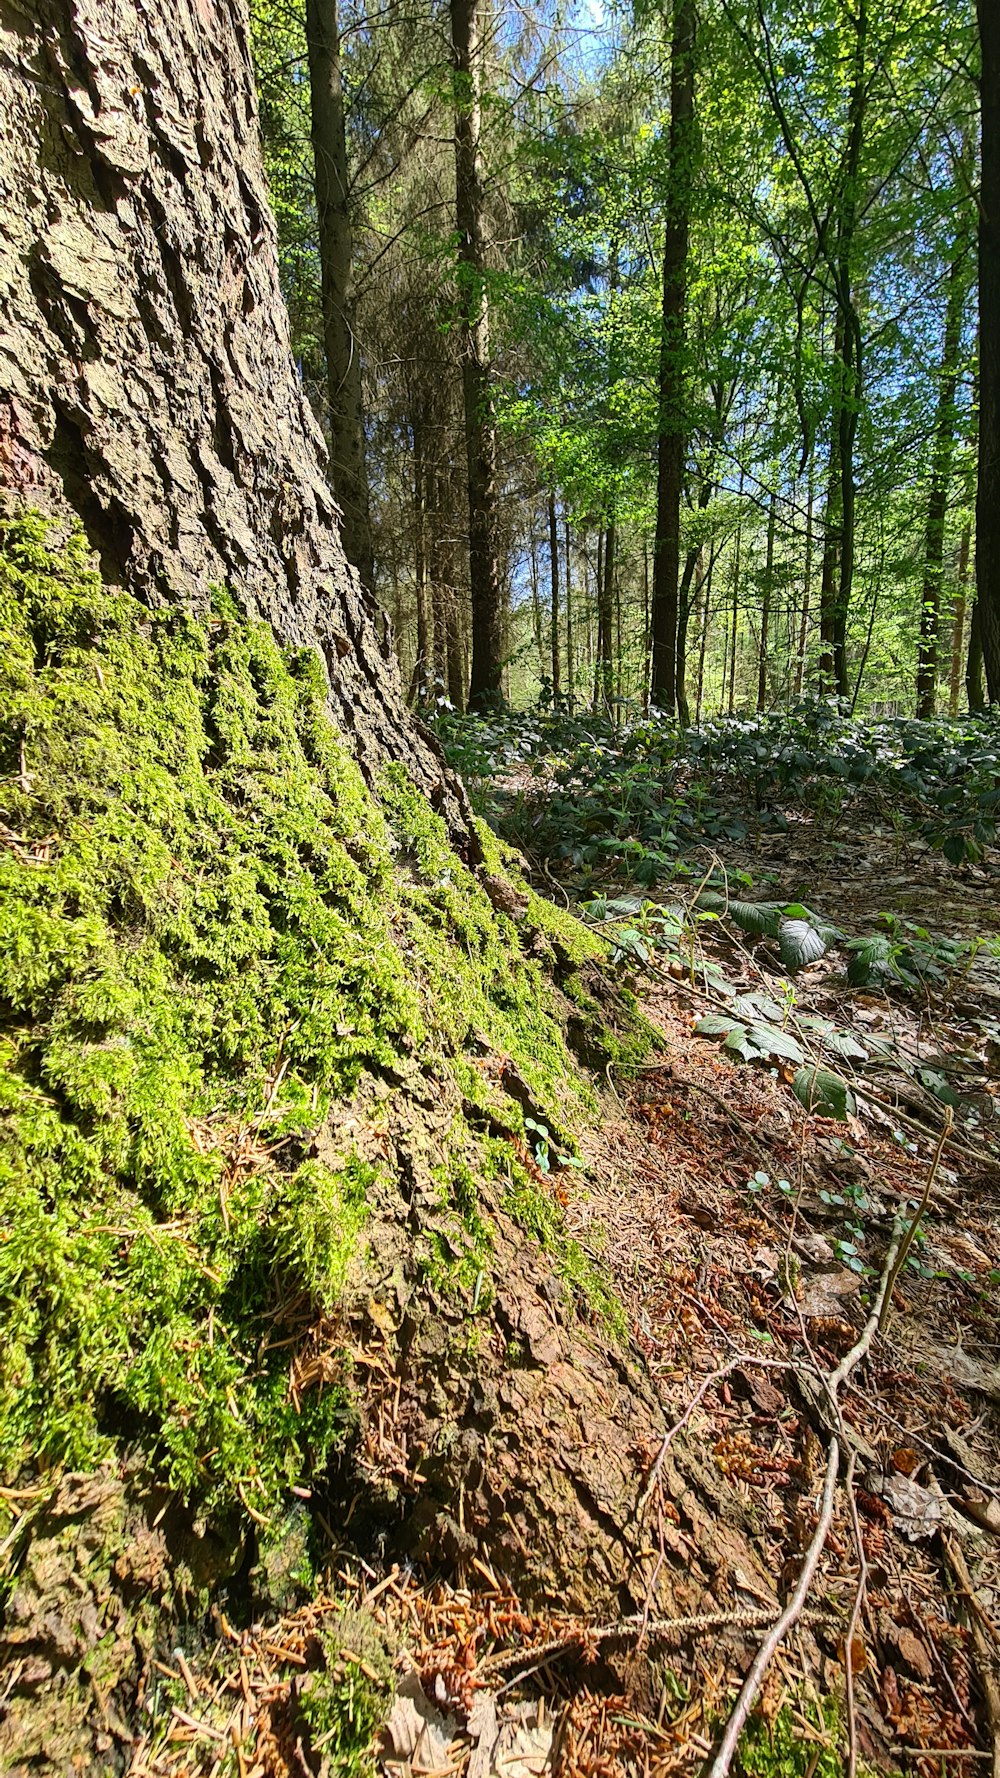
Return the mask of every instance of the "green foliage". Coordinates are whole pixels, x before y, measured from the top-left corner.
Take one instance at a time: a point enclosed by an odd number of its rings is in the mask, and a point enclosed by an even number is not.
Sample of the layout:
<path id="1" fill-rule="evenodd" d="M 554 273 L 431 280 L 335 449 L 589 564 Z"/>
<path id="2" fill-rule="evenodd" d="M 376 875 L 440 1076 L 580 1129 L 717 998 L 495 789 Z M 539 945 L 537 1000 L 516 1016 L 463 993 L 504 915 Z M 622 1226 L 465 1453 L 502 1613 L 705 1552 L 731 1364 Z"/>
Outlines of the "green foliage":
<path id="1" fill-rule="evenodd" d="M 842 716 L 833 702 L 816 700 L 770 716 L 713 721 L 685 731 L 655 715 L 616 728 L 607 719 L 540 710 L 482 719 L 442 712 L 435 726 L 455 767 L 471 772 L 502 835 L 584 886 L 613 874 L 646 888 L 689 872 L 684 853 L 699 843 L 739 842 L 747 836 L 747 823 L 737 810 L 753 809 L 758 823 L 782 825 L 789 810 L 804 809 L 826 819 L 830 786 L 837 788 L 836 818 L 901 819 L 955 864 L 979 857 L 1000 831 L 1000 718 L 995 711 L 954 723 L 896 719 L 870 723 Z M 775 936 L 789 969 L 814 961 L 839 937 L 836 927 L 798 906 L 748 902 L 705 890 L 698 905 L 709 911 L 723 912 L 752 936 Z M 515 793 L 487 789 L 512 765 L 531 768 L 529 784 Z"/>
<path id="2" fill-rule="evenodd" d="M 839 1750 L 840 1734 L 839 1711 L 833 1699 L 817 1704 L 802 1699 L 795 1712 L 785 1703 L 771 1722 L 759 1715 L 751 1719 L 738 1744 L 735 1767 L 745 1778 L 843 1778 L 847 1763 Z M 798 1719 L 803 1716 L 820 1737 L 803 1733 Z"/>
<path id="3" fill-rule="evenodd" d="M 297 1692 L 298 1708 L 307 1728 L 306 1745 L 312 1753 L 322 1757 L 323 1769 L 337 1774 L 339 1778 L 364 1778 L 375 1771 L 375 1741 L 388 1712 L 392 1696 L 391 1664 L 376 1622 L 363 1612 L 345 1610 L 322 1622 L 318 1632 L 322 1667 L 307 1674 Z"/>
<path id="4" fill-rule="evenodd" d="M 814 1065 L 798 1069 L 792 1084 L 794 1093 L 808 1112 L 843 1121 L 857 1110 L 855 1097 L 845 1081 L 839 1076 L 826 1069 Z"/>
<path id="5" fill-rule="evenodd" d="M 133 1441 L 172 1488 L 213 1508 L 240 1502 L 268 1515 L 287 1486 L 320 1474 L 352 1423 L 348 1362 L 341 1383 L 292 1392 L 288 1371 L 298 1338 L 335 1308 L 363 1260 L 365 1222 L 381 1184 L 377 1170 L 351 1153 L 326 1166 L 311 1151 L 333 1102 L 352 1095 L 365 1074 L 412 1064 L 484 1107 L 496 1096 L 465 1050 L 470 1031 L 489 1032 L 558 1123 L 562 1103 L 585 1096 L 564 1046 L 558 1008 L 540 962 L 521 959 L 518 931 L 449 848 L 444 827 L 399 770 L 388 770 L 379 800 L 369 791 L 324 712 L 324 679 L 313 655 L 283 656 L 266 626 L 247 622 L 223 594 L 206 622 L 176 610 L 151 611 L 100 584 L 79 535 L 60 541 L 40 519 L 4 524 L 0 540 L 0 743 L 4 787 L 0 908 L 0 1465 L 9 1473 L 26 1461 L 84 1466 Z M 579 924 L 553 911 L 531 933 L 577 960 L 601 950 Z M 474 1216 L 468 1179 L 462 1181 L 463 1215 Z"/>

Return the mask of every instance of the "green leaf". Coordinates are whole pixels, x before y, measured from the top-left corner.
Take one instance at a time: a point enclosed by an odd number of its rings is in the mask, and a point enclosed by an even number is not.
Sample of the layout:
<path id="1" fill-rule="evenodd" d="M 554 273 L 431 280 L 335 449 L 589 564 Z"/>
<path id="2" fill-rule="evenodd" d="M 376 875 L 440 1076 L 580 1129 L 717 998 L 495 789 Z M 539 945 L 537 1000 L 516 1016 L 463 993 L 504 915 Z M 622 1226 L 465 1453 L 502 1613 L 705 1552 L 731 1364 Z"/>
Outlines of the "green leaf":
<path id="1" fill-rule="evenodd" d="M 752 1061 L 759 1053 L 749 1042 L 746 1028 L 741 1025 L 735 1025 L 724 1040 L 723 1049 L 745 1061 Z"/>
<path id="2" fill-rule="evenodd" d="M 798 1041 L 788 1033 L 771 1025 L 760 1023 L 752 1023 L 749 1028 L 749 1037 L 763 1055 L 776 1057 L 800 1063 L 804 1061 L 804 1053 Z"/>
<path id="3" fill-rule="evenodd" d="M 958 1107 L 960 1103 L 959 1096 L 943 1074 L 931 1068 L 922 1068 L 917 1071 L 918 1078 L 925 1088 L 941 1102 L 954 1108 Z"/>
<path id="4" fill-rule="evenodd" d="M 828 948 L 819 931 L 807 920 L 784 918 L 780 921 L 779 934 L 779 949 L 782 961 L 789 970 L 800 969 L 822 958 Z"/>
<path id="5" fill-rule="evenodd" d="M 892 945 L 890 939 L 882 933 L 866 938 L 849 941 L 847 949 L 851 953 L 847 971 L 848 982 L 855 986 L 864 986 L 883 981 L 885 977 L 892 974 Z"/>
<path id="6" fill-rule="evenodd" d="M 727 1036 L 734 1028 L 743 1029 L 732 1017 L 713 1013 L 704 1015 L 696 1022 L 694 1029 L 697 1034 L 708 1036 Z"/>
<path id="7" fill-rule="evenodd" d="M 848 1115 L 856 1111 L 856 1100 L 846 1081 L 830 1071 L 814 1066 L 800 1068 L 793 1081 L 793 1091 L 806 1110 L 819 1115 L 845 1121 Z"/>
<path id="8" fill-rule="evenodd" d="M 850 1061 L 867 1062 L 869 1058 L 867 1050 L 848 1032 L 840 1030 L 831 1030 L 822 1037 L 823 1047 L 846 1060 Z"/>
<path id="9" fill-rule="evenodd" d="M 756 904 L 739 901 L 731 901 L 727 909 L 730 918 L 744 931 L 754 936 L 778 937 L 781 916 L 779 907 L 775 904 Z"/>

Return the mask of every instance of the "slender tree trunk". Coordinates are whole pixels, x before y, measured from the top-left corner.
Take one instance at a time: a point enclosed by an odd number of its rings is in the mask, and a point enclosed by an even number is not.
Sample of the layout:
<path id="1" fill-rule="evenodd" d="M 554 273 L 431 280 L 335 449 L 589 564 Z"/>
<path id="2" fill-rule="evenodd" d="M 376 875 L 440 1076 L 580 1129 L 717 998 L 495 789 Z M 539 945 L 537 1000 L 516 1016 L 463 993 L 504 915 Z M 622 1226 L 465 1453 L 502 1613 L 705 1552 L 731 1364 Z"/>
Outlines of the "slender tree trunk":
<path id="1" fill-rule="evenodd" d="M 434 698 L 448 695 L 448 644 L 449 608 L 451 595 L 450 578 L 449 517 L 446 496 L 446 476 L 439 471 L 429 471 L 427 478 L 428 493 L 427 510 L 430 535 L 430 571 L 433 641 Z"/>
<path id="2" fill-rule="evenodd" d="M 840 367 L 841 395 L 839 406 L 840 526 L 839 577 L 833 625 L 834 680 L 839 698 L 850 696 L 847 655 L 847 628 L 854 579 L 856 512 L 855 442 L 863 395 L 863 339 L 853 286 L 855 237 L 859 203 L 859 180 L 869 88 L 867 69 L 868 0 L 859 0 L 850 15 L 855 33 L 852 82 L 848 110 L 848 132 L 837 236 L 836 280 L 842 350 Z"/>
<path id="3" fill-rule="evenodd" d="M 567 519 L 564 524 L 565 568 L 566 642 L 566 674 L 568 711 L 571 716 L 575 713 L 575 666 L 574 643 L 574 621 L 572 591 L 570 526 Z"/>
<path id="4" fill-rule="evenodd" d="M 550 577 L 550 635 L 552 691 L 554 704 L 558 705 L 561 695 L 561 661 L 560 638 L 559 552 L 555 493 L 550 491 L 548 503 Z"/>
<path id="5" fill-rule="evenodd" d="M 597 593 L 597 640 L 595 670 L 595 710 L 613 718 L 615 713 L 614 690 L 614 597 L 616 546 L 616 521 L 611 515 L 604 532 L 603 563 L 599 554 Z"/>
<path id="6" fill-rule="evenodd" d="M 766 710 L 768 701 L 768 655 L 773 584 L 776 519 L 776 490 L 772 488 L 769 503 L 765 569 L 762 598 L 760 642 L 758 668 L 757 710 L 760 714 Z"/>
<path id="7" fill-rule="evenodd" d="M 431 593 L 429 584 L 424 466 L 421 430 L 414 426 L 413 478 L 414 528 L 414 565 L 416 612 L 416 655 L 409 693 L 410 704 L 424 705 L 428 699 L 433 643 Z"/>
<path id="8" fill-rule="evenodd" d="M 662 319 L 659 385 L 657 511 L 653 564 L 651 694 L 653 703 L 670 714 L 675 712 L 677 692 L 678 585 L 680 574 L 680 516 L 682 500 L 687 422 L 685 408 L 685 320 L 690 211 L 695 149 L 695 74 L 696 18 L 694 0 L 674 0 L 671 57 L 671 110 L 662 273 Z"/>
<path id="9" fill-rule="evenodd" d="M 978 712 L 986 708 L 987 696 L 984 674 L 984 656 L 978 592 L 973 604 L 970 626 L 966 675 L 967 702 L 970 712 Z"/>
<path id="10" fill-rule="evenodd" d="M 840 581 L 840 561 L 843 548 L 843 490 L 842 455 L 844 432 L 841 422 L 841 409 L 845 398 L 843 372 L 845 325 L 843 316 L 838 308 L 836 319 L 833 370 L 833 391 L 820 590 L 820 633 L 821 649 L 819 667 L 821 695 L 827 696 L 838 689 L 836 670 L 838 585 Z"/>
<path id="11" fill-rule="evenodd" d="M 650 702 L 651 644 L 650 584 L 648 539 L 644 531 L 642 544 L 643 556 L 643 667 L 642 704 L 644 714 L 648 714 Z"/>
<path id="12" fill-rule="evenodd" d="M 543 637 L 542 615 L 539 584 L 539 574 L 536 536 L 532 534 L 530 545 L 530 575 L 532 606 L 532 622 L 540 685 L 543 686 L 548 676 L 547 650 Z"/>
<path id="13" fill-rule="evenodd" d="M 462 382 L 468 482 L 470 587 L 472 620 L 472 662 L 469 708 L 480 712 L 503 702 L 503 597 L 498 558 L 496 500 L 497 455 L 491 384 L 490 322 L 486 275 L 485 207 L 480 142 L 482 113 L 483 43 L 479 0 L 451 0 L 455 111 L 456 221 L 458 236 L 458 281 L 464 319 L 462 343 Z"/>
<path id="14" fill-rule="evenodd" d="M 807 507 L 807 520 L 803 583 L 803 592 L 794 680 L 794 698 L 801 698 L 804 684 L 810 604 L 814 541 L 814 508 L 813 461 L 810 455 Z"/>
<path id="15" fill-rule="evenodd" d="M 676 705 L 679 722 L 685 727 L 690 726 L 690 714 L 686 682 L 687 660 L 687 645 L 690 617 L 697 594 L 697 588 L 692 596 L 692 587 L 701 562 L 702 551 L 699 547 L 687 550 L 684 569 L 679 589 L 676 653 Z"/>
<path id="16" fill-rule="evenodd" d="M 732 578 L 732 616 L 729 670 L 728 713 L 731 717 L 734 713 L 738 622 L 738 606 L 743 517 L 742 512 L 742 498 L 745 476 L 745 472 L 741 466 L 739 484 L 740 508 L 736 534 Z"/>
<path id="17" fill-rule="evenodd" d="M 956 424 L 956 398 L 959 356 L 966 295 L 964 246 L 956 242 L 948 283 L 942 357 L 924 548 L 924 561 L 916 683 L 916 716 L 927 719 L 935 714 L 938 666 L 938 646 L 947 508 Z"/>
<path id="18" fill-rule="evenodd" d="M 324 348 L 326 359 L 329 419 L 331 483 L 342 512 L 342 537 L 346 554 L 368 589 L 374 586 L 368 479 L 365 458 L 362 365 L 354 328 L 353 275 L 353 246 L 337 0 L 306 0 L 306 25 L 317 232 L 320 262 Z"/>
<path id="19" fill-rule="evenodd" d="M 700 726 L 702 716 L 707 643 L 710 621 L 710 608 L 712 584 L 716 555 L 714 547 L 710 553 L 708 568 L 705 579 L 700 631 L 695 723 Z"/>
<path id="20" fill-rule="evenodd" d="M 965 623 L 969 574 L 971 555 L 971 523 L 967 520 L 962 531 L 959 554 L 956 595 L 953 606 L 949 696 L 949 715 L 953 718 L 957 717 L 959 710 L 963 660 L 965 655 Z"/>
<path id="21" fill-rule="evenodd" d="M 976 567 L 978 627 L 989 701 L 1000 702 L 1000 11 L 993 0 L 978 0 L 977 8 L 981 49 L 981 171 L 979 221 L 979 460 L 976 523 Z"/>

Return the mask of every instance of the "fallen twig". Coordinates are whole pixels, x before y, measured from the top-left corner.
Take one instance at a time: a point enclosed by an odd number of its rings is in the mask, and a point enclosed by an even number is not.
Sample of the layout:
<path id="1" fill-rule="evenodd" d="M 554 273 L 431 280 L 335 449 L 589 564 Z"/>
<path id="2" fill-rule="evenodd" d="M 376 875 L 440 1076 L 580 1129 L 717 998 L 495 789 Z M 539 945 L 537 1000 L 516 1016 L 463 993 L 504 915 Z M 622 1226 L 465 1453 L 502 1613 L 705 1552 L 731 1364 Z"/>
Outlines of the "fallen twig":
<path id="1" fill-rule="evenodd" d="M 802 1616 L 804 1604 L 821 1556 L 832 1521 L 842 1445 L 850 1443 L 836 1396 L 850 1374 L 867 1354 L 877 1331 L 904 1234 L 903 1220 L 897 1218 L 873 1308 L 858 1340 L 831 1374 L 823 1379 L 824 1388 L 838 1428 L 832 1435 L 828 1450 L 827 1467 L 818 1523 L 797 1584 L 788 1605 L 762 1645 L 744 1681 L 707 1778 L 726 1778 L 741 1734 L 772 1659 L 787 1633 Z M 1000 1769 L 995 1768 L 993 1778 L 1000 1778 Z"/>
<path id="2" fill-rule="evenodd" d="M 970 1629 L 976 1651 L 988 1730 L 990 1735 L 992 1778 L 1000 1778 L 1000 1689 L 995 1674 L 993 1650 L 977 1609 L 970 1613 Z M 954 1539 L 944 1536 L 942 1542 L 945 1554 L 959 1588 L 968 1601 L 978 1607 L 971 1576 L 963 1553 Z"/>
<path id="3" fill-rule="evenodd" d="M 926 1210 L 938 1171 L 943 1151 L 953 1126 L 953 1112 L 950 1106 L 946 1108 L 944 1125 L 937 1142 L 922 1194 L 913 1216 L 900 1241 L 887 1281 L 879 1317 L 879 1327 L 884 1329 L 890 1308 L 892 1295 L 896 1283 L 916 1234 L 920 1222 Z"/>
<path id="4" fill-rule="evenodd" d="M 835 1435 L 830 1442 L 819 1520 L 794 1592 L 784 1611 L 768 1633 L 746 1677 L 728 1722 L 716 1756 L 709 1769 L 707 1778 L 727 1778 L 738 1740 L 757 1697 L 766 1672 L 778 1648 L 788 1632 L 802 1616 L 806 1598 L 821 1557 L 833 1515 L 840 1456 L 840 1440 Z"/>

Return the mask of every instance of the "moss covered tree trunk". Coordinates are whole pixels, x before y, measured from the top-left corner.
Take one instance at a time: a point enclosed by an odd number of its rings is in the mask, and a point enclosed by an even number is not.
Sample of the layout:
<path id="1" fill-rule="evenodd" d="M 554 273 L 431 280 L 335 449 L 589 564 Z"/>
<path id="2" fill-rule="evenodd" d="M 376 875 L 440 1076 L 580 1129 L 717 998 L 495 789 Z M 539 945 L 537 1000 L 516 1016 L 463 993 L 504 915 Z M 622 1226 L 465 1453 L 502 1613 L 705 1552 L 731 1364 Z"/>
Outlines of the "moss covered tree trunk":
<path id="1" fill-rule="evenodd" d="M 257 141 L 256 99 L 242 9 L 226 0 L 163 7 L 33 2 L 6 15 L 7 60 L 0 78 L 3 124 L 0 194 L 5 223 L 0 291 L 0 465 L 10 494 L 79 516 L 108 583 L 127 586 L 152 606 L 170 598 L 205 607 L 211 585 L 226 585 L 288 643 L 314 646 L 323 660 L 334 710 L 368 772 L 384 757 L 403 758 L 425 790 L 447 798 L 439 765 L 404 719 L 401 691 L 375 603 L 345 563 L 327 477 L 325 447 L 293 365 L 278 278 L 274 230 Z"/>
<path id="2" fill-rule="evenodd" d="M 409 717 L 376 607 L 343 557 L 319 433 L 292 365 L 260 155 L 245 18 L 233 0 L 185 0 L 149 7 L 27 0 L 6 12 L 1 74 L 0 191 L 5 227 L 0 292 L 0 820 L 0 1061 L 5 1069 L 0 1186 L 0 1468 L 39 1501 L 0 1542 L 11 1577 L 5 1635 L 19 1673 L 0 1728 L 0 1767 L 104 1770 L 135 1701 L 141 1649 L 171 1648 L 171 1614 L 224 1574 L 265 1572 L 268 1551 L 293 1549 L 285 1515 L 310 1496 L 340 1534 L 459 1563 L 480 1551 L 525 1588 L 561 1601 L 642 1604 L 657 1560 L 636 1515 L 646 1458 L 664 1430 L 656 1398 L 596 1277 L 564 1237 L 559 1200 L 531 1154 L 532 1127 L 564 1149 L 597 1102 L 566 1041 L 604 1067 L 615 1054 L 594 938 L 532 894 L 469 809 L 431 741 Z M 711 1533 L 698 1459 L 678 1448 L 664 1472 L 686 1535 L 658 1602 L 732 1598 L 731 1560 L 752 1571 L 743 1538 Z"/>

